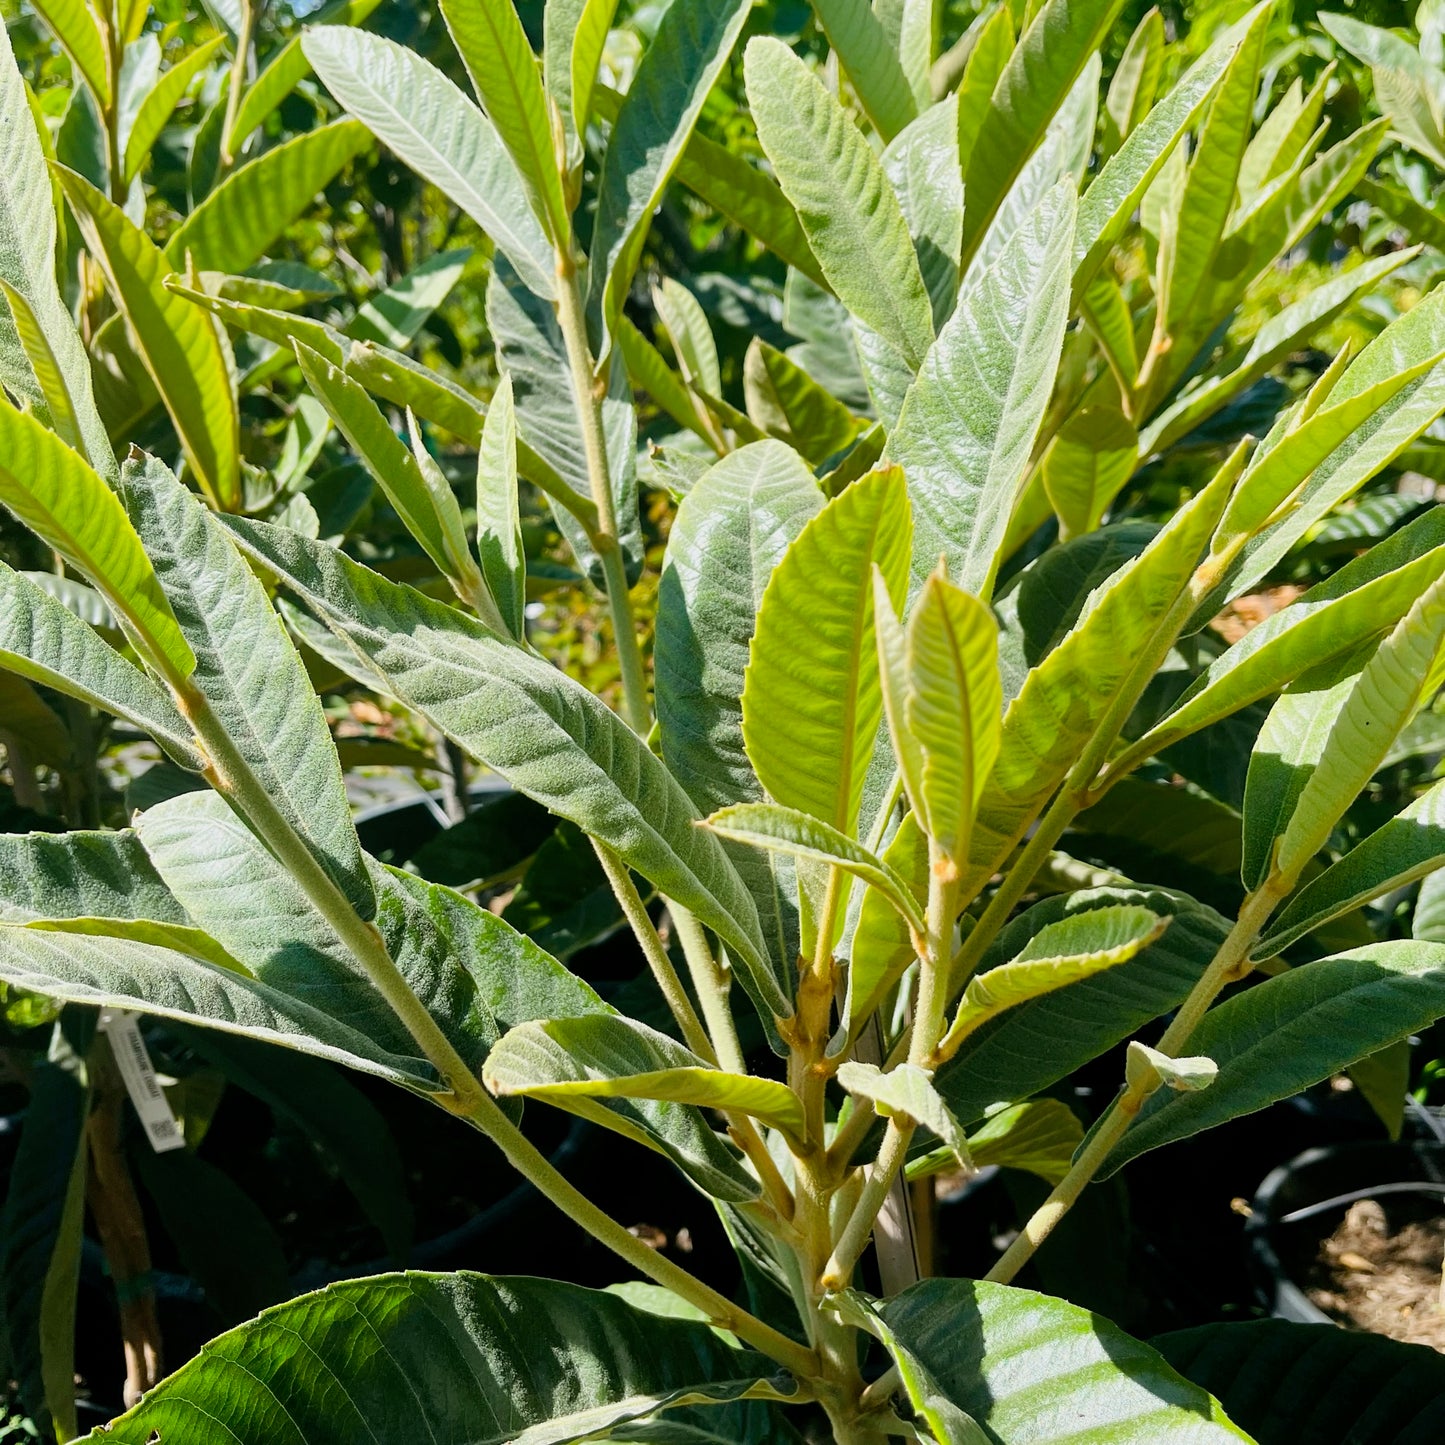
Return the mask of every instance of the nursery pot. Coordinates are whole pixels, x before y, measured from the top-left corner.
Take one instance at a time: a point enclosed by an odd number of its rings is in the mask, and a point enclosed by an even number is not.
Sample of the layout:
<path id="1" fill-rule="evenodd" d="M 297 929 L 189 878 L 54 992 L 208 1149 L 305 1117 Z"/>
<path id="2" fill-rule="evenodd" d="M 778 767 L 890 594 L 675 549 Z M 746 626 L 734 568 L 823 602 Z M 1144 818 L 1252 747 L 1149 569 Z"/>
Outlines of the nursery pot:
<path id="1" fill-rule="evenodd" d="M 1367 1141 L 1311 1149 L 1273 1170 L 1256 1191 L 1246 1232 L 1260 1300 L 1278 1318 L 1313 1324 L 1338 1323 L 1310 1299 L 1302 1283 L 1323 1242 L 1332 1235 L 1353 1203 L 1373 1199 L 1386 1208 L 1406 1207 L 1445 1214 L 1445 1144 L 1434 1141 L 1399 1142 Z"/>

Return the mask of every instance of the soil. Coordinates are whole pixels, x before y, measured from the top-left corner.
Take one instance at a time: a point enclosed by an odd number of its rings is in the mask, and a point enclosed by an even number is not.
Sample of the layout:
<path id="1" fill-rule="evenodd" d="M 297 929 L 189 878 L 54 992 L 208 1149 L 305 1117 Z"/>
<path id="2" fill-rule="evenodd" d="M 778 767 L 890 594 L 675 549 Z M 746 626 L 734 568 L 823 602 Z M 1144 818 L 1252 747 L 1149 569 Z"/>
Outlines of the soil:
<path id="1" fill-rule="evenodd" d="M 1445 1216 L 1430 1213 L 1436 1206 L 1391 1201 L 1388 1210 L 1381 1202 L 1367 1199 L 1353 1203 L 1334 1233 L 1322 1243 L 1310 1281 L 1309 1297 L 1318 1307 L 1347 1326 L 1389 1336 L 1397 1340 L 1428 1345 L 1445 1354 L 1445 1313 L 1441 1293 L 1442 1264 L 1445 1260 Z"/>

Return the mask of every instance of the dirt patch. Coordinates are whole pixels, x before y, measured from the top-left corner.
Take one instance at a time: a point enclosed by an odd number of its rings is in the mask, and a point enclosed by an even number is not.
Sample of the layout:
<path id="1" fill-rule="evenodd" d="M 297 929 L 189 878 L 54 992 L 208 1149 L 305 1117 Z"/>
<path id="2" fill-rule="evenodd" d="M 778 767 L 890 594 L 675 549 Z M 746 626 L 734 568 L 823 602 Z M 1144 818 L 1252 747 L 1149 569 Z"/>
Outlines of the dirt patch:
<path id="1" fill-rule="evenodd" d="M 1445 1252 L 1445 1217 L 1433 1212 L 1439 1206 L 1391 1201 L 1389 1210 L 1373 1199 L 1354 1202 L 1333 1234 L 1323 1242 L 1310 1278 L 1309 1298 L 1321 1309 L 1345 1325 L 1412 1343 L 1426 1344 L 1445 1354 L 1445 1308 L 1441 1308 L 1441 1275 Z"/>

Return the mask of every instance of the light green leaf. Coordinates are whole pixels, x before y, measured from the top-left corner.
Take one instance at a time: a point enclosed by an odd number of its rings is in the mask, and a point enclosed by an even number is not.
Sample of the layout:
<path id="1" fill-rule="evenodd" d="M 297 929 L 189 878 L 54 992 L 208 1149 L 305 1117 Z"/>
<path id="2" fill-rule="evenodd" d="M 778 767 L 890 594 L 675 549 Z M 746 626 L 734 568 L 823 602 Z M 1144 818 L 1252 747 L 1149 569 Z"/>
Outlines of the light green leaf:
<path id="1" fill-rule="evenodd" d="M 949 1034 L 949 1043 L 955 1043 L 988 1020 L 1016 1006 L 1129 961 L 1162 936 L 1171 920 L 1137 904 L 1105 906 L 1061 919 L 1042 928 L 1012 961 L 975 976 L 967 985 Z"/>
<path id="2" fill-rule="evenodd" d="M 717 428 L 710 424 L 706 408 L 671 367 L 653 342 L 643 335 L 625 313 L 618 321 L 616 339 L 633 387 L 647 391 L 655 403 L 681 426 L 691 431 L 711 447 L 718 445 Z"/>
<path id="3" fill-rule="evenodd" d="M 850 1094 L 870 1101 L 880 1116 L 909 1120 L 930 1130 L 945 1144 L 960 1164 L 969 1167 L 970 1161 L 962 1129 L 934 1087 L 929 1071 L 908 1063 L 899 1064 L 886 1072 L 873 1065 L 850 1060 L 838 1067 L 837 1078 L 839 1085 Z"/>
<path id="4" fill-rule="evenodd" d="M 570 365 L 555 310 L 526 289 L 508 266 L 497 265 L 487 287 L 487 322 L 497 349 L 499 368 L 511 377 L 517 427 L 520 436 L 578 498 L 591 505 L 591 487 L 584 428 L 572 382 Z M 610 366 L 602 420 L 614 506 L 630 583 L 640 574 L 643 554 L 636 476 L 636 417 L 624 366 Z M 600 587 L 606 582 L 588 525 L 577 518 L 576 509 L 549 493 L 553 515 L 583 569 Z"/>
<path id="5" fill-rule="evenodd" d="M 1058 1445 L 1061 1421 L 1080 1445 L 1096 1440 L 1111 1445 L 1249 1445 L 1249 1437 L 1231 1424 L 1216 1401 L 1175 1373 L 1155 1351 L 1089 1310 L 1029 1291 L 982 1281 L 926 1280 L 880 1306 L 879 1311 L 896 1340 L 928 1369 L 948 1400 L 977 1420 L 1000 1445 Z"/>
<path id="6" fill-rule="evenodd" d="M 895 467 L 871 473 L 846 489 L 805 526 L 770 577 L 759 611 L 742 693 L 742 731 L 748 757 L 766 793 L 780 804 L 806 812 L 847 835 L 855 829 L 863 786 L 882 715 L 882 699 L 873 646 L 874 619 L 872 569 L 876 562 L 896 603 L 903 589 L 910 544 L 909 512 L 903 474 Z"/>
<path id="7" fill-rule="evenodd" d="M 1135 321 L 1130 305 L 1117 281 L 1107 274 L 1094 276 L 1079 302 L 1081 318 L 1097 339 L 1106 360 L 1118 383 L 1121 394 L 1131 394 L 1137 383 L 1139 368 L 1138 347 L 1135 332 Z"/>
<path id="8" fill-rule="evenodd" d="M 935 324 L 941 326 L 953 310 L 958 292 L 963 212 L 962 172 L 959 157 L 957 96 L 951 96 L 927 110 L 895 138 L 882 155 L 884 172 L 893 187 L 912 235 L 921 273 L 930 298 Z"/>
<path id="9" fill-rule="evenodd" d="M 424 450 L 420 453 L 430 465 L 429 472 L 400 439 L 363 388 L 344 371 L 298 342 L 294 348 L 304 378 L 394 507 L 399 517 L 461 599 L 477 607 L 484 622 L 501 632 L 501 617 L 490 603 L 478 566 L 468 547 L 458 503 L 449 485 Z"/>
<path id="10" fill-rule="evenodd" d="M 670 339 L 683 378 L 691 386 L 714 397 L 720 397 L 723 390 L 717 350 L 706 314 L 692 292 L 671 277 L 665 277 L 652 291 L 654 307 Z"/>
<path id="11" fill-rule="evenodd" d="M 1083 1140 L 1083 1128 L 1074 1112 L 1059 1099 L 1043 1099 L 1010 1106 L 989 1116 L 981 1127 L 968 1136 L 968 1149 L 976 1167 L 982 1169 L 991 1166 L 1027 1170 L 1056 1185 L 1067 1172 L 1075 1152 Z M 910 1165 L 909 1178 L 916 1176 Z"/>
<path id="12" fill-rule="evenodd" d="M 1424 792 L 1401 812 L 1346 853 L 1292 897 L 1287 907 L 1268 927 L 1252 955 L 1257 959 L 1271 958 L 1316 927 L 1394 889 L 1417 881 L 1445 863 L 1445 783 L 1438 783 Z"/>
<path id="13" fill-rule="evenodd" d="M 764 962 L 755 908 L 717 840 L 692 825 L 697 815 L 678 783 L 644 744 L 605 704 L 537 657 L 493 636 L 455 610 L 381 577 L 322 544 L 260 523 L 235 521 L 231 528 L 249 555 L 280 578 L 311 612 L 387 680 L 390 692 L 515 786 L 615 850 L 629 865 L 719 933 L 758 996 L 784 1016 L 792 1010 Z"/>
<path id="14" fill-rule="evenodd" d="M 961 168 L 960 181 L 966 178 L 968 159 L 971 155 L 979 133 L 990 112 L 991 97 L 1015 47 L 1017 35 L 1012 8 L 1008 5 L 998 5 L 984 20 L 965 63 L 958 87 L 958 137 Z"/>
<path id="15" fill-rule="evenodd" d="M 343 119 L 294 137 L 227 175 L 186 218 L 167 244 L 165 255 L 172 267 L 240 272 L 257 261 L 282 232 L 295 221 L 350 160 L 369 144 L 369 130 L 357 120 Z"/>
<path id="16" fill-rule="evenodd" d="M 117 497 L 74 451 L 34 419 L 0 400 L 0 501 L 47 543 L 95 583 L 156 665 L 175 678 L 185 677 L 196 663 L 148 558 Z"/>
<path id="17" fill-rule="evenodd" d="M 654 681 L 662 758 L 701 810 L 708 812 L 732 802 L 761 801 L 765 795 L 743 748 L 741 700 L 749 648 L 766 583 L 791 542 L 823 505 L 822 493 L 795 451 L 771 440 L 744 446 L 709 469 L 681 502 L 671 528 L 659 588 L 654 655 Z M 797 955 L 797 923 L 790 867 L 780 858 L 766 858 L 753 849 L 731 844 L 726 848 L 754 899 L 777 967 L 790 970 Z"/>
<path id="18" fill-rule="evenodd" d="M 555 269 L 551 246 L 525 195 L 522 177 L 491 122 L 440 71 L 406 48 L 384 38 L 340 25 L 307 30 L 301 39 L 305 56 L 337 101 L 427 181 L 435 185 L 474 220 L 505 255 L 535 294 L 549 300 L 556 298 Z"/>
<path id="19" fill-rule="evenodd" d="M 799 1138 L 806 1132 L 801 1103 L 789 1087 L 774 1080 L 730 1073 L 711 1065 L 668 1036 L 633 1020 L 612 1013 L 584 1018 L 548 1020 L 526 1024 L 510 1031 L 489 1054 L 483 1080 L 495 1095 L 539 1098 L 566 1108 L 583 1099 L 640 1099 L 750 1114 Z M 739 1202 L 757 1197 L 758 1189 L 736 1158 L 718 1143 L 712 1130 L 689 1110 L 648 1111 L 656 1121 L 649 1132 L 681 1138 L 685 1132 L 659 1126 L 662 1119 L 690 1120 L 688 1131 L 706 1144 L 692 1143 L 697 1162 L 707 1160 L 712 1194 Z"/>
<path id="20" fill-rule="evenodd" d="M 925 928 L 923 917 L 906 881 L 883 860 L 850 837 L 803 811 L 765 802 L 742 803 L 719 810 L 706 820 L 707 827 L 726 839 L 845 870 L 869 884 L 888 899 L 913 931 L 921 936 Z"/>
<path id="21" fill-rule="evenodd" d="M 1440 685 L 1439 662 L 1445 641 L 1445 580 L 1434 581 L 1418 598 L 1350 686 L 1318 749 L 1307 745 L 1280 756 L 1272 749 L 1276 734 L 1272 715 L 1250 760 L 1251 783 L 1258 765 L 1267 797 L 1282 764 L 1293 763 L 1284 797 L 1289 806 L 1287 823 L 1274 829 L 1279 844 L 1249 872 L 1262 878 L 1270 865 L 1290 880 L 1326 842 L 1335 823 L 1376 770 L 1394 740 L 1420 704 Z M 1245 835 L 1251 845 L 1262 835 L 1246 794 Z M 1326 703 L 1310 721 L 1311 732 L 1333 711 Z M 1253 847 L 1247 847 L 1247 862 L 1258 857 Z"/>
<path id="22" fill-rule="evenodd" d="M 916 117 L 918 104 L 897 50 L 872 7 L 843 0 L 812 0 L 812 7 L 831 48 L 836 55 L 868 117 L 885 142 L 891 140 Z"/>
<path id="23" fill-rule="evenodd" d="M 605 45 L 617 7 L 617 0 L 549 0 L 543 12 L 544 46 L 543 77 L 548 94 L 555 101 L 562 118 L 566 137 L 568 169 L 574 171 L 583 162 L 583 139 L 591 114 L 593 93 Z"/>
<path id="24" fill-rule="evenodd" d="M 1050 398 L 1067 317 L 1074 202 L 1071 183 L 1060 184 L 1011 238 L 994 264 L 964 285 L 958 303 L 908 393 L 884 455 L 904 468 L 916 517 L 913 578 L 918 587 L 946 554 L 949 577 L 975 596 L 988 597 L 1012 509 L 1026 475 L 1029 457 Z"/>
<path id="25" fill-rule="evenodd" d="M 411 1272 L 347 1282 L 278 1306 L 206 1345 L 200 1355 L 91 1440 L 131 1445 L 200 1428 L 226 1430 L 236 1445 L 272 1445 L 281 1439 L 372 1438 L 385 1441 L 466 1435 L 472 1445 L 568 1445 L 611 1433 L 679 1404 L 709 1404 L 719 1445 L 748 1445 L 742 1410 L 722 1403 L 755 1394 L 778 1398 L 784 1386 L 770 1360 L 724 1345 L 706 1324 L 645 1314 L 611 1294 L 553 1281 Z"/>
<path id="26" fill-rule="evenodd" d="M 89 360 L 56 281 L 57 218 L 55 193 L 26 85 L 16 64 L 7 30 L 0 38 L 0 276 L 8 297 L 20 298 L 43 342 L 27 343 L 16 333 L 27 320 L 17 310 L 13 317 L 0 306 L 0 381 L 13 396 L 35 408 L 41 419 L 55 418 L 52 397 L 62 389 L 84 457 L 108 481 L 114 482 L 118 473 L 107 435 L 94 404 Z M 36 355 L 51 357 L 59 379 L 47 385 L 32 370 Z"/>
<path id="27" fill-rule="evenodd" d="M 440 252 L 430 257 L 392 285 L 368 298 L 345 328 L 345 334 L 358 340 L 378 343 L 403 352 L 456 286 L 472 253 L 471 248 L 456 248 Z"/>
<path id="28" fill-rule="evenodd" d="M 290 38 L 268 58 L 242 97 L 231 133 L 226 142 L 232 154 L 241 152 L 247 137 L 260 126 L 311 72 L 312 66 L 302 47 L 304 33 Z M 306 17 L 308 29 L 319 25 L 360 26 L 378 6 L 382 0 L 334 0 Z"/>
<path id="29" fill-rule="evenodd" d="M 233 510 L 240 502 L 239 423 L 229 347 L 217 322 L 163 285 L 172 267 L 150 239 L 97 190 L 76 173 L 58 167 L 56 173 L 92 254 L 101 266 L 141 358 L 172 419 L 190 467 L 214 504 Z"/>
<path id="30" fill-rule="evenodd" d="M 983 795 L 975 835 L 973 880 L 989 877 L 1076 761 L 1130 679 L 1141 690 L 1147 678 L 1139 675 L 1141 658 L 1162 657 L 1178 626 L 1178 604 L 1224 508 L 1242 460 L 1242 449 L 1199 494 L 1181 508 L 1141 554 L 1128 562 L 1094 593 L 1069 633 L 1029 673 L 1005 714 L 999 758 Z"/>
<path id="31" fill-rule="evenodd" d="M 477 464 L 477 548 L 483 577 L 509 634 L 519 641 L 525 641 L 526 564 L 518 506 L 516 426 L 511 378 L 503 377 L 495 392 L 482 435 Z"/>
<path id="32" fill-rule="evenodd" d="M 109 73 L 105 57 L 105 45 L 100 26 L 85 0 L 40 0 L 32 6 L 53 33 L 100 107 L 104 109 L 111 101 Z"/>
<path id="33" fill-rule="evenodd" d="M 29 371 L 23 382 L 31 388 L 38 387 L 41 405 L 33 408 L 42 419 L 47 419 L 59 436 L 88 462 L 90 458 L 82 428 L 64 373 L 50 345 L 50 340 L 24 295 L 7 280 L 0 276 L 0 292 L 8 306 L 10 322 Z M 114 464 L 108 446 L 101 454 L 96 470 Z M 32 401 L 23 386 L 18 395 Z"/>
<path id="34" fill-rule="evenodd" d="M 0 564 L 0 666 L 121 718 L 155 737 L 173 758 L 198 771 L 203 764 L 188 727 L 167 695 L 62 603 L 22 575 Z M 181 670 L 193 668 L 194 661 L 152 572 L 147 571 L 157 612 L 163 605 L 171 642 L 178 656 L 190 659 Z"/>
<path id="35" fill-rule="evenodd" d="M 1445 523 L 1437 518 L 1430 527 L 1424 518 L 1351 563 L 1287 607 L 1271 615 L 1208 665 L 1176 705 L 1136 746 L 1140 754 L 1161 752 L 1173 743 L 1277 691 L 1305 673 L 1351 651 L 1399 621 L 1422 592 L 1445 572 Z"/>
<path id="36" fill-rule="evenodd" d="M 870 888 L 864 892 L 852 938 L 844 1023 L 829 1047 L 835 1053 L 850 1035 L 854 1035 L 881 1005 L 884 998 L 917 956 L 907 922 L 883 892 Z M 883 861 L 892 873 L 904 879 L 916 908 L 921 911 L 926 905 L 929 876 L 928 843 L 912 812 L 906 813 L 883 853 Z"/>
<path id="37" fill-rule="evenodd" d="M 156 567 L 160 582 L 197 657 L 190 683 L 205 696 L 244 763 L 332 879 L 365 919 L 375 910 L 373 891 L 362 859 L 339 766 L 323 712 L 298 655 L 261 584 L 231 541 L 223 525 L 155 459 L 142 456 L 126 461 L 122 483 L 128 509 Z M 211 762 L 226 776 L 227 760 L 215 757 Z"/>
<path id="38" fill-rule="evenodd" d="M 750 0 L 694 0 L 685 6 L 666 8 L 614 120 L 598 181 L 597 213 L 589 253 L 588 315 L 597 360 L 603 362 L 637 266 L 650 223 L 708 95 L 726 63 L 748 16 Z"/>
<path id="39" fill-rule="evenodd" d="M 1394 271 L 1414 254 L 1410 249 L 1368 260 L 1310 290 L 1307 294 L 1261 324 L 1243 354 L 1229 354 L 1219 368 L 1182 391 L 1178 399 L 1160 411 L 1141 433 L 1140 457 L 1164 451 L 1246 389 L 1352 304 L 1355 299 Z"/>
<path id="40" fill-rule="evenodd" d="M 142 101 L 125 140 L 122 172 L 127 185 L 138 175 L 148 160 L 155 144 L 195 77 L 203 72 L 225 38 L 218 35 L 193 50 L 165 72 Z"/>
<path id="41" fill-rule="evenodd" d="M 1228 934 L 1229 924 L 1214 911 L 1179 893 L 1121 887 L 1086 890 L 1036 903 L 1007 926 L 985 956 L 981 967 L 989 973 L 1023 951 L 1032 937 L 1053 924 L 1086 911 L 1131 904 L 1172 920 L 1164 934 L 1129 961 L 1009 1009 L 977 1030 L 936 1074 L 936 1085 L 962 1124 L 985 1118 L 998 1103 L 1020 1101 L 1042 1091 L 1178 1006 L 1191 990 Z"/>
<path id="42" fill-rule="evenodd" d="M 1273 180 L 1294 165 L 1300 152 L 1317 129 L 1327 91 L 1333 82 L 1336 67 L 1333 61 L 1321 74 L 1306 98 L 1300 77 L 1295 78 L 1285 95 L 1259 126 L 1247 149 L 1240 171 L 1238 186 L 1241 200 L 1247 205 Z"/>
<path id="43" fill-rule="evenodd" d="M 1299 1092 L 1402 1037 L 1424 1029 L 1445 1014 L 1445 945 L 1404 940 L 1370 945 L 1289 970 L 1237 994 L 1210 1010 L 1188 1040 L 1188 1048 L 1216 1061 L 1219 1074 L 1211 1087 L 1200 1093 L 1162 1092 L 1153 1096 L 1105 1163 L 1109 1174 L 1137 1155 L 1256 1110 Z"/>
<path id="44" fill-rule="evenodd" d="M 1345 13 L 1320 14 L 1320 23 L 1337 42 L 1371 67 L 1378 101 L 1389 115 L 1400 138 L 1438 165 L 1445 165 L 1445 125 L 1441 119 L 1445 106 L 1445 85 L 1438 73 L 1409 42 L 1388 30 L 1369 25 Z"/>
<path id="45" fill-rule="evenodd" d="M 1129 1043 L 1126 1060 L 1126 1085 L 1132 1089 L 1152 1091 L 1159 1088 L 1166 1088 L 1178 1093 L 1197 1093 L 1211 1086 L 1217 1078 L 1218 1070 L 1214 1060 L 1204 1056 L 1172 1058 L 1135 1040 Z"/>
<path id="46" fill-rule="evenodd" d="M 229 327 L 248 332 L 289 350 L 297 339 L 324 356 L 332 366 L 343 366 L 370 391 L 448 430 L 474 447 L 479 441 L 485 412 L 478 402 L 459 385 L 431 371 L 409 357 L 373 343 L 353 342 L 331 327 L 313 319 L 217 297 L 171 281 L 168 289 L 213 313 Z M 519 447 L 519 462 L 525 474 L 545 489 L 564 487 L 554 471 L 528 448 Z"/>
<path id="47" fill-rule="evenodd" d="M 786 442 L 813 466 L 820 466 L 849 446 L 866 425 L 786 355 L 755 336 L 745 355 L 743 382 L 748 415 L 761 431 Z"/>
<path id="48" fill-rule="evenodd" d="M 750 162 L 694 131 L 676 166 L 675 178 L 729 220 L 753 236 L 786 263 L 820 286 L 827 284 L 795 209 L 776 182 Z"/>
<path id="49" fill-rule="evenodd" d="M 1156 6 L 1147 11 L 1133 32 L 1109 84 L 1104 111 L 1104 134 L 1103 147 L 1106 157 L 1113 155 L 1145 118 L 1152 108 L 1162 72 L 1166 37 L 1163 18 Z"/>
<path id="50" fill-rule="evenodd" d="M 969 152 L 965 174 L 964 269 L 1014 182 L 1122 8 L 1122 0 L 1047 0 L 1014 48 L 992 94 L 990 105 Z"/>
<path id="51" fill-rule="evenodd" d="M 856 124 L 794 53 L 772 37 L 757 37 L 746 47 L 745 66 L 748 96 L 762 144 L 831 287 L 851 312 L 901 353 L 911 368 L 917 369 L 933 340 L 932 310 L 905 219 L 880 162 Z"/>
<path id="52" fill-rule="evenodd" d="M 913 809 L 926 833 L 960 869 L 967 867 L 973 821 L 983 789 L 998 754 L 1002 700 L 998 663 L 998 628 L 987 606 L 935 575 L 924 586 L 909 621 L 905 662 L 906 684 L 901 712 L 890 705 L 890 728 L 896 736 L 906 732 L 916 753 L 916 767 L 903 766 L 903 775 Z M 890 671 L 890 662 L 880 656 L 880 668 Z"/>
<path id="53" fill-rule="evenodd" d="M 1064 539 L 1094 530 L 1138 464 L 1138 439 L 1133 425 L 1115 406 L 1103 404 L 1083 407 L 1072 415 L 1057 434 L 1044 458 L 1042 473 L 1044 487 L 1060 521 L 1060 533 Z"/>
<path id="54" fill-rule="evenodd" d="M 570 236 L 570 217 L 564 194 L 547 95 L 544 91 L 539 66 L 512 0 L 440 0 L 440 10 L 482 105 L 515 164 L 536 215 L 553 240 L 562 246 Z"/>
<path id="55" fill-rule="evenodd" d="M 1445 1407 L 1445 1357 L 1378 1334 L 1272 1319 L 1211 1324 L 1156 1336 L 1152 1342 L 1174 1368 L 1218 1397 L 1231 1416 L 1266 1442 L 1277 1420 L 1309 1420 L 1314 1445 L 1351 1445 L 1352 1441 L 1378 1440 L 1383 1444 L 1399 1434 L 1401 1420 L 1427 1421 Z"/>

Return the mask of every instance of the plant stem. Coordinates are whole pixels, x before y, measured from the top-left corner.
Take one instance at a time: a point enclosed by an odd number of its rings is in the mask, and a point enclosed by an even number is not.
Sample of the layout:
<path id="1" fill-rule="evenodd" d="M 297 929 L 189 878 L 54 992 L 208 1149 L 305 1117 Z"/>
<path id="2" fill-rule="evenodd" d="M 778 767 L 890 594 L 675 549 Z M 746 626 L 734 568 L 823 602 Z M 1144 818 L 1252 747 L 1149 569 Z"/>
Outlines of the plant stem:
<path id="1" fill-rule="evenodd" d="M 234 164 L 237 138 L 232 135 L 238 117 L 260 0 L 240 0 L 241 12 L 241 27 L 236 38 L 236 46 L 230 71 L 226 106 L 221 139 L 220 161 L 223 170 L 229 170 Z"/>
<path id="2" fill-rule="evenodd" d="M 806 1380 L 816 1374 L 820 1363 L 814 1352 L 770 1327 L 637 1238 L 574 1187 L 519 1130 L 484 1091 L 467 1111 L 466 1118 L 501 1149 L 514 1168 L 533 1184 L 567 1216 L 643 1274 L 701 1309 L 712 1321 Z"/>
<path id="3" fill-rule="evenodd" d="M 616 510 L 602 414 L 606 385 L 596 377 L 593 358 L 587 338 L 585 315 L 576 265 L 568 251 L 557 251 L 558 304 L 557 313 L 567 355 L 576 409 L 583 436 L 592 498 L 598 517 L 597 531 L 591 539 L 603 568 L 607 601 L 619 660 L 626 718 L 635 730 L 645 738 L 651 729 L 651 712 L 643 663 L 619 539 Z"/>
<path id="4" fill-rule="evenodd" d="M 669 900 L 668 908 L 688 963 L 690 975 L 702 1009 L 708 1035 L 721 1067 L 734 1073 L 746 1074 L 748 1069 L 728 1000 L 731 986 L 730 973 L 717 959 L 708 943 L 704 930 L 694 915 L 681 905 Z"/>
<path id="5" fill-rule="evenodd" d="M 593 838 L 593 846 L 614 893 L 637 939 L 660 990 L 690 1049 L 710 1063 L 717 1063 L 717 1057 L 704 1029 L 624 863 L 610 848 Z"/>
<path id="6" fill-rule="evenodd" d="M 878 1155 L 871 1167 L 862 1193 L 822 1272 L 822 1283 L 827 1290 L 846 1288 L 857 1262 L 869 1243 L 877 1217 L 905 1160 L 915 1127 L 912 1123 L 891 1119 Z"/>
<path id="7" fill-rule="evenodd" d="M 985 1277 L 990 1282 L 1009 1283 L 1072 1207 L 1139 1112 L 1153 1089 L 1126 1086 L 1105 1112 L 1068 1173 Z M 1292 881 L 1273 875 L 1260 888 L 1246 898 L 1236 922 L 1206 971 L 1198 980 L 1157 1045 L 1158 1052 L 1175 1058 L 1226 984 L 1245 976 L 1249 970 L 1249 953 L 1278 900 L 1293 887 Z"/>
<path id="8" fill-rule="evenodd" d="M 339 887 L 323 868 L 260 783 L 203 696 L 191 683 L 177 688 L 177 700 L 211 762 L 206 773 L 214 788 L 229 800 L 300 887 L 360 965 L 427 1058 L 436 1067 L 451 1101 L 442 1097 L 437 1101 L 462 1113 L 486 1092 L 398 969 L 376 927 L 362 920 Z"/>

